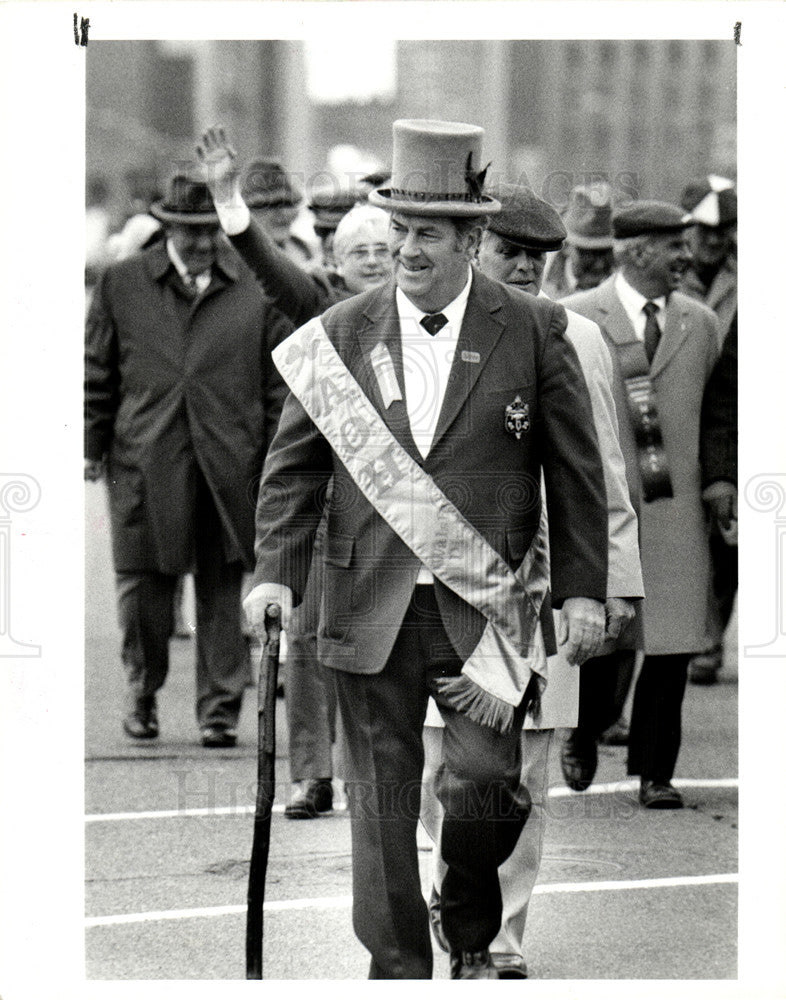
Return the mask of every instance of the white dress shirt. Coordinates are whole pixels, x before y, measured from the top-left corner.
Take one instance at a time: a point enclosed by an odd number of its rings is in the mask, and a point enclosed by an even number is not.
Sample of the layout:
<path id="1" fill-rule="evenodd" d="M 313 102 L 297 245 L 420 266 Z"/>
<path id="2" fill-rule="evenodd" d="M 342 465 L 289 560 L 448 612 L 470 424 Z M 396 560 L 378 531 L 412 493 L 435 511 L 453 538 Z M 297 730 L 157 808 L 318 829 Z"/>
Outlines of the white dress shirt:
<path id="1" fill-rule="evenodd" d="M 199 295 L 203 294 L 209 285 L 211 280 L 211 269 L 209 268 L 197 275 L 191 275 L 182 259 L 178 253 L 170 237 L 166 242 L 166 247 L 169 258 L 186 286 L 190 287 L 192 279 Z"/>
<path id="2" fill-rule="evenodd" d="M 619 271 L 615 277 L 615 290 L 633 326 L 637 339 L 643 342 L 647 316 L 644 310 L 644 305 L 650 301 L 654 302 L 659 308 L 655 318 L 662 334 L 663 330 L 663 318 L 666 305 L 666 296 L 661 296 L 654 299 L 648 299 L 635 289 Z"/>
<path id="3" fill-rule="evenodd" d="M 432 337 L 419 322 L 427 314 L 410 301 L 400 289 L 396 289 L 396 302 L 401 334 L 406 402 L 412 436 L 419 451 L 424 458 L 428 455 L 432 444 L 465 312 L 472 281 L 472 271 L 469 267 L 465 286 L 456 298 L 440 311 L 448 322 Z M 433 575 L 422 566 L 416 583 L 433 583 Z"/>

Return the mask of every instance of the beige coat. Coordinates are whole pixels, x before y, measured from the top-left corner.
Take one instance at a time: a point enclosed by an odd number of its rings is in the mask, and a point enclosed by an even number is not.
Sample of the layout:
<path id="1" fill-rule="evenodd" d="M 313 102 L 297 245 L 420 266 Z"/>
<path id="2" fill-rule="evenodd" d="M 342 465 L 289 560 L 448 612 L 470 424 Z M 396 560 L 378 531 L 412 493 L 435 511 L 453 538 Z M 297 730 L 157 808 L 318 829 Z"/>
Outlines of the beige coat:
<path id="1" fill-rule="evenodd" d="M 632 325 L 616 293 L 613 276 L 595 289 L 568 297 L 563 304 L 597 323 L 612 353 L 614 394 L 631 498 L 639 516 L 645 592 L 644 613 L 645 652 L 654 655 L 701 652 L 712 643 L 713 618 L 709 605 L 709 573 L 708 522 L 701 498 L 700 469 L 698 460 L 700 415 L 703 392 L 718 353 L 718 320 L 709 308 L 678 292 L 671 294 L 666 308 L 664 330 L 650 369 L 675 496 L 644 504 L 626 393 L 618 361 L 618 347 L 636 340 Z"/>

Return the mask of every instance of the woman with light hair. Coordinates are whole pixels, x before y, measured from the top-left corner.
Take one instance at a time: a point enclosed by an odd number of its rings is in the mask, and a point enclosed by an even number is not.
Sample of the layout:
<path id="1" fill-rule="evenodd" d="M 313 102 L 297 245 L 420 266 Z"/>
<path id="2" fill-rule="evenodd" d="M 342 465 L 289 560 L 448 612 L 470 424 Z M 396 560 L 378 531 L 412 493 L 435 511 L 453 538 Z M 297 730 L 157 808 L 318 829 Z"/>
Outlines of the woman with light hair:
<path id="1" fill-rule="evenodd" d="M 387 242 L 387 233 L 389 225 L 389 215 L 383 209 L 368 205 L 360 204 L 351 209 L 341 220 L 336 229 L 333 242 L 333 252 L 336 263 L 336 273 L 349 294 L 355 294 L 385 283 L 391 276 L 392 262 Z"/>

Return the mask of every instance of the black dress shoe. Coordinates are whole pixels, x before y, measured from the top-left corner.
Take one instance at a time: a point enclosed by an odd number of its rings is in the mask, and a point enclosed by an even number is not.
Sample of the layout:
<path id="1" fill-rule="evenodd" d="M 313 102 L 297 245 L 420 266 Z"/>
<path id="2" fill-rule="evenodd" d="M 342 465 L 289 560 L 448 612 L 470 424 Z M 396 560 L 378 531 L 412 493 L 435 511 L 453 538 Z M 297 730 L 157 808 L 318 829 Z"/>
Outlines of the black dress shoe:
<path id="1" fill-rule="evenodd" d="M 642 779 L 640 787 L 639 798 L 640 804 L 646 809 L 682 809 L 684 805 L 682 797 L 679 792 L 668 782 L 659 782 Z"/>
<path id="2" fill-rule="evenodd" d="M 125 733 L 135 739 L 146 740 L 158 737 L 159 731 L 156 703 L 154 695 L 133 700 L 132 706 L 125 716 L 122 725 Z"/>
<path id="3" fill-rule="evenodd" d="M 203 728 L 201 734 L 201 741 L 203 746 L 209 748 L 230 748 L 235 746 L 237 741 L 237 735 L 235 730 L 225 726 L 214 725 Z"/>
<path id="4" fill-rule="evenodd" d="M 296 782 L 292 797 L 284 812 L 285 817 L 291 819 L 310 819 L 315 818 L 320 814 L 331 812 L 333 807 L 333 793 L 332 780 L 328 778 L 323 778 Z"/>
<path id="5" fill-rule="evenodd" d="M 581 792 L 589 788 L 594 778 L 598 764 L 597 743 L 594 739 L 583 736 L 578 736 L 575 731 L 564 741 L 561 752 L 561 766 L 564 779 L 570 790 Z"/>
<path id="6" fill-rule="evenodd" d="M 459 951 L 452 951 L 450 955 L 450 979 L 500 979 L 499 975 L 491 959 L 490 952 L 486 949 L 477 952 Z"/>
<path id="7" fill-rule="evenodd" d="M 438 945 L 443 952 L 450 953 L 450 948 L 443 931 L 441 921 L 441 897 L 436 887 L 432 886 L 428 906 L 429 917 L 432 933 Z"/>

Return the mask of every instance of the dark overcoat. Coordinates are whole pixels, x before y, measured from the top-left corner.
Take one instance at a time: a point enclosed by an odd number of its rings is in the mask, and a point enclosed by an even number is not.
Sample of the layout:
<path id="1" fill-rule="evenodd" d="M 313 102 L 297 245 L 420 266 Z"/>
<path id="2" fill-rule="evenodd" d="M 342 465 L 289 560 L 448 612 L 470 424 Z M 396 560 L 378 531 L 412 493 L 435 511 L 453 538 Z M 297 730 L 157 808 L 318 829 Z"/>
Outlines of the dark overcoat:
<path id="1" fill-rule="evenodd" d="M 280 413 L 286 389 L 271 359 L 271 351 L 291 330 L 291 324 L 266 301 L 250 271 L 227 244 L 221 246 L 208 290 L 195 299 L 188 296 L 162 243 L 107 269 L 97 288 L 87 320 L 85 456 L 93 460 L 106 458 L 115 566 L 117 571 L 152 570 L 176 575 L 193 569 L 198 471 L 204 477 L 221 521 L 226 559 L 253 567 L 254 510 L 260 474 Z"/>

